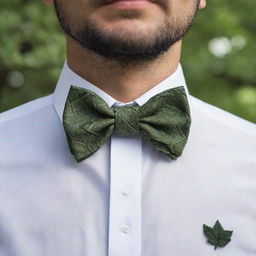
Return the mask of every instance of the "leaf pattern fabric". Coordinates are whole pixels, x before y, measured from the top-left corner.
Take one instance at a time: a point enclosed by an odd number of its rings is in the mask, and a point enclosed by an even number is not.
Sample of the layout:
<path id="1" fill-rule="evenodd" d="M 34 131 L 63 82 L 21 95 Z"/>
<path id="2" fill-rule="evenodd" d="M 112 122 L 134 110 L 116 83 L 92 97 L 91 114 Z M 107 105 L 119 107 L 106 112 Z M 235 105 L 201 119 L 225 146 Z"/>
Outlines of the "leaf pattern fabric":
<path id="1" fill-rule="evenodd" d="M 110 107 L 107 104 L 102 98 L 92 91 L 72 85 L 70 88 L 63 113 L 63 124 L 71 152 L 79 163 L 90 156 L 103 146 L 109 137 L 113 134 L 120 136 L 132 136 L 141 134 L 154 148 L 165 155 L 170 159 L 177 159 L 182 153 L 188 138 L 191 123 L 190 110 L 185 89 L 181 86 L 164 91 L 154 96 L 141 106 L 135 105 L 130 106 Z"/>

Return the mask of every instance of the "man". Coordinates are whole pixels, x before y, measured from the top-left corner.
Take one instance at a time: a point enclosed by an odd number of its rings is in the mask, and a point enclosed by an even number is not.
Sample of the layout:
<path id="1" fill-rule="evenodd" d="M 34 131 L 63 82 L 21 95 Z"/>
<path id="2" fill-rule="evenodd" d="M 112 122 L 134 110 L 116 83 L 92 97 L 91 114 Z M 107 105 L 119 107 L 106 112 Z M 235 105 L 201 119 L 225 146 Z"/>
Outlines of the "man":
<path id="1" fill-rule="evenodd" d="M 188 0 L 122 1 L 116 2 L 104 0 L 43 0 L 47 4 L 54 6 L 61 26 L 65 32 L 67 44 L 67 57 L 54 93 L 1 114 L 0 119 L 0 256 L 190 256 L 247 256 L 256 254 L 256 125 L 199 100 L 189 94 L 180 63 L 181 41 L 191 26 L 198 11 L 206 6 L 205 0 Z"/>

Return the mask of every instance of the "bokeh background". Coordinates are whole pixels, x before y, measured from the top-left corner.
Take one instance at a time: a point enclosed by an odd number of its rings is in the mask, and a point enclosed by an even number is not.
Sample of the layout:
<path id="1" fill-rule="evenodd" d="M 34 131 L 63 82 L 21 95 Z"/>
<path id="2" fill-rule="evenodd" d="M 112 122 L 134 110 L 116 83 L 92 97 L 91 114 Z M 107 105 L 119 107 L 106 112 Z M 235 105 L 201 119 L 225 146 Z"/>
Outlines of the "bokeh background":
<path id="1" fill-rule="evenodd" d="M 207 7 L 199 12 L 193 26 L 184 39 L 181 61 L 190 93 L 200 99 L 237 115 L 256 124 L 256 1 L 250 0 L 207 0 Z M 64 36 L 59 26 L 53 7 L 44 5 L 41 0 L 1 0 L 0 7 L 0 112 L 4 111 L 39 97 L 46 96 L 53 92 L 65 59 L 65 53 L 66 49 Z"/>

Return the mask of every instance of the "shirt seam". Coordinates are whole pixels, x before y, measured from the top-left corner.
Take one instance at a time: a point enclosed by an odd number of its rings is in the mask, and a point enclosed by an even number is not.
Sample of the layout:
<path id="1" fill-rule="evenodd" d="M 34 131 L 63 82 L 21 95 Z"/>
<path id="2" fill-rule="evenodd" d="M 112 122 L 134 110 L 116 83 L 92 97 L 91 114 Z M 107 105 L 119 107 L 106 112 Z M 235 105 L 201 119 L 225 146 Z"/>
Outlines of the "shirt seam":
<path id="1" fill-rule="evenodd" d="M 28 112 L 24 113 L 22 112 L 18 114 L 20 115 L 13 117 L 8 118 L 10 119 L 4 120 L 2 122 L 1 117 L 1 115 L 5 115 L 5 113 L 9 112 L 7 111 L 11 111 L 15 109 L 15 108 L 5 111 L 7 112 L 0 113 L 0 126 L 9 122 L 12 121 L 25 117 L 28 115 L 30 115 L 32 113 L 39 111 L 52 105 L 52 102 L 47 102 L 47 104 L 31 110 Z M 25 105 L 33 102 L 28 102 L 23 104 L 24 105 Z M 50 95 L 43 97 L 44 98 L 52 96 L 51 95 L 50 93 Z M 34 101 L 41 99 L 43 98 L 40 98 L 38 99 L 37 99 Z M 18 108 L 22 106 L 21 104 L 20 106 L 16 107 Z"/>
<path id="2" fill-rule="evenodd" d="M 239 131 L 246 134 L 250 136 L 253 136 L 256 140 L 256 127 L 255 125 L 254 132 L 249 132 L 248 130 L 253 127 L 253 123 L 247 120 L 232 113 L 220 108 L 216 106 L 203 101 L 200 99 L 193 96 L 192 95 L 193 101 L 197 101 L 199 102 L 194 104 L 192 103 L 191 102 L 191 107 L 192 107 L 200 112 L 200 114 L 202 114 L 208 118 L 212 120 L 214 120 L 219 123 L 236 131 Z M 238 120 L 233 121 L 239 124 L 236 126 L 229 124 L 225 121 L 221 120 L 220 118 L 213 116 L 210 115 L 200 108 L 201 107 L 196 105 L 199 103 L 200 104 L 205 103 L 203 104 L 207 104 L 208 107 L 213 108 L 214 108 L 218 111 L 224 111 L 224 114 L 229 115 L 229 118 L 233 118 Z M 252 127 L 241 127 L 239 123 L 239 122 L 243 122 L 248 123 L 245 125 L 252 126 Z"/>

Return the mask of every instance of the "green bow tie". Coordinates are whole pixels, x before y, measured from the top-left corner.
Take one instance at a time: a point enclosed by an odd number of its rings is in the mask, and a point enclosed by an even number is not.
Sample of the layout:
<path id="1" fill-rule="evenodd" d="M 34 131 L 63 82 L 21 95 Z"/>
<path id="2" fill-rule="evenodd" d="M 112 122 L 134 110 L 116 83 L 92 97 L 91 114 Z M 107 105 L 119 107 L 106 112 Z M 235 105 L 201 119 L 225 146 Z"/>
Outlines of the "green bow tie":
<path id="1" fill-rule="evenodd" d="M 190 111 L 186 93 L 183 86 L 178 87 L 164 91 L 154 96 L 141 106 L 135 105 L 131 106 L 109 107 L 103 99 L 92 91 L 72 85 L 68 95 L 63 114 L 63 123 L 67 138 L 70 150 L 79 163 L 90 156 L 103 146 L 106 141 L 113 133 L 120 136 L 131 136 L 140 134 L 157 150 L 164 154 L 171 159 L 175 159 L 181 155 L 187 140 L 191 123 Z"/>

